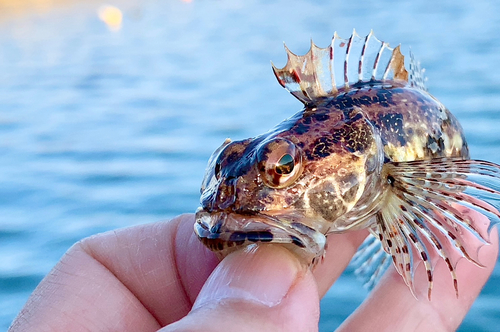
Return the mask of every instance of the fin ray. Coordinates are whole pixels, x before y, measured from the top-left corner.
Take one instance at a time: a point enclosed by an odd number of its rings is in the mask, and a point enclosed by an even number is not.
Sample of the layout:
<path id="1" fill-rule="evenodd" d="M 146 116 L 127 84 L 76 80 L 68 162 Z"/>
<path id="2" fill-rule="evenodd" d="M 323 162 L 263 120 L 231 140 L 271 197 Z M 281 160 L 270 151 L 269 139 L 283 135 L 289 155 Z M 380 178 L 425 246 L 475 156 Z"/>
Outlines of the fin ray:
<path id="1" fill-rule="evenodd" d="M 390 255 L 383 249 L 382 244 L 379 240 L 378 236 L 375 235 L 375 230 L 371 229 L 370 234 L 361 245 L 351 261 L 350 265 L 354 268 L 354 273 L 363 283 L 366 288 L 372 289 L 378 282 L 391 263 Z"/>
<path id="2" fill-rule="evenodd" d="M 379 235 L 385 251 L 392 256 L 396 269 L 402 276 L 408 286 L 412 289 L 415 268 L 413 258 L 405 252 L 413 249 L 420 253 L 419 261 L 423 261 L 428 276 L 428 296 L 430 300 L 433 280 L 433 268 L 430 255 L 435 254 L 446 263 L 453 281 L 453 286 L 458 298 L 458 281 L 455 268 L 460 258 L 464 258 L 478 266 L 482 266 L 478 259 L 479 248 L 488 244 L 491 227 L 500 221 L 500 166 L 489 162 L 472 160 L 465 160 L 461 158 L 441 158 L 432 160 L 388 163 L 384 166 L 386 171 L 392 178 L 385 200 L 384 208 L 380 212 L 375 233 Z M 485 219 L 470 217 L 474 213 L 482 215 Z M 409 267 L 402 265 L 410 263 Z M 399 251 L 404 248 L 405 253 Z"/>

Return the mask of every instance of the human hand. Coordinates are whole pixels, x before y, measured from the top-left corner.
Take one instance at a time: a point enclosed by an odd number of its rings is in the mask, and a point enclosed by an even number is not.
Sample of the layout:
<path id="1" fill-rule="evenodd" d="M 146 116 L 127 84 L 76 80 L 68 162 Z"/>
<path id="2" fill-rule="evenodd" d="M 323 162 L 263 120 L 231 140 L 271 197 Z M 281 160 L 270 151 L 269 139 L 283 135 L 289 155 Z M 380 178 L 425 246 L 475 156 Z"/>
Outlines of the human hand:
<path id="1" fill-rule="evenodd" d="M 137 226 L 99 234 L 81 241 L 73 246 L 36 289 L 11 327 L 9 331 L 77 331 L 82 330 L 109 331 L 314 331 L 318 329 L 319 301 L 345 268 L 366 235 L 365 231 L 329 235 L 327 254 L 323 262 L 312 272 L 304 266 L 288 251 L 276 245 L 263 245 L 232 253 L 219 264 L 215 256 L 198 241 L 193 232 L 194 215 L 183 215 L 170 221 Z M 441 260 L 437 265 L 434 276 L 435 284 L 432 301 L 428 301 L 425 295 L 416 300 L 395 270 L 391 268 L 367 299 L 338 329 L 349 331 L 414 331 L 418 330 L 435 331 L 453 330 L 457 328 L 492 271 L 497 258 L 498 246 L 497 233 L 495 228 L 491 234 L 492 244 L 481 249 L 479 259 L 487 268 L 479 268 L 469 263 L 458 264 L 460 295 L 458 300 L 450 283 L 449 271 Z M 416 283 L 426 285 L 427 279 L 423 272 L 417 270 Z"/>

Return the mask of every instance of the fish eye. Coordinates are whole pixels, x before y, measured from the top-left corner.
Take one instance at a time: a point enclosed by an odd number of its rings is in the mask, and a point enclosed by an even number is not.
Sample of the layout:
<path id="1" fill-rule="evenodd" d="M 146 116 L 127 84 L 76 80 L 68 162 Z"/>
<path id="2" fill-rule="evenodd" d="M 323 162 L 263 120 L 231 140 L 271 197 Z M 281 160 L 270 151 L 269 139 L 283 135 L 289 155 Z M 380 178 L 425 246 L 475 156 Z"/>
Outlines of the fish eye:
<path id="1" fill-rule="evenodd" d="M 285 175 L 289 174 L 293 171 L 295 162 L 293 158 L 290 154 L 286 153 L 288 154 L 283 155 L 277 163 L 275 169 L 276 173 L 280 174 L 281 175 Z"/>
<path id="2" fill-rule="evenodd" d="M 257 155 L 258 167 L 262 180 L 266 185 L 272 188 L 282 188 L 287 187 L 293 184 L 302 172 L 302 155 L 300 150 L 291 142 L 285 139 L 279 138 L 267 142 L 259 148 Z"/>

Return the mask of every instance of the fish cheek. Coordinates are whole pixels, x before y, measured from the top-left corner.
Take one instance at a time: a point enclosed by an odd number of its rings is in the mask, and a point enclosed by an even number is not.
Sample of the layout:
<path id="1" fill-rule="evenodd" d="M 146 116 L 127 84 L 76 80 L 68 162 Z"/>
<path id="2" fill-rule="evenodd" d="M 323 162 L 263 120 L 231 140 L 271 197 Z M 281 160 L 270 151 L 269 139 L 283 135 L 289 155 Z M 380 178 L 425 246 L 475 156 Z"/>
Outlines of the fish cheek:
<path id="1" fill-rule="evenodd" d="M 318 215 L 329 221 L 333 221 L 346 212 L 346 208 L 343 201 L 339 198 L 338 194 L 333 186 L 329 183 L 323 183 L 310 190 L 307 194 L 309 204 L 309 208 L 312 210 L 313 214 Z"/>
<path id="2" fill-rule="evenodd" d="M 356 183 L 351 187 L 342 195 L 344 202 L 353 204 L 357 196 L 357 195 L 359 188 L 359 183 Z"/>

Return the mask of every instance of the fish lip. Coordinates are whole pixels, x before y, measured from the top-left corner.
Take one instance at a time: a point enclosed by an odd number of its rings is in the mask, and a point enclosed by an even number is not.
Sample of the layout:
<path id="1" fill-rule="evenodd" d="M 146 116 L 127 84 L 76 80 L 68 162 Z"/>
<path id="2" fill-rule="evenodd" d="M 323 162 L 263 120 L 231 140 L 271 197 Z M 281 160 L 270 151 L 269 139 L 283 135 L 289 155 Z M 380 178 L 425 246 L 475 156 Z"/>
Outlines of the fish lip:
<path id="1" fill-rule="evenodd" d="M 247 238 L 247 234 L 253 234 L 258 237 L 262 235 L 266 238 L 262 238 L 261 242 L 268 242 L 272 240 L 273 235 L 268 236 L 277 232 L 284 232 L 279 227 L 271 225 L 274 222 L 266 223 L 270 218 L 261 214 L 243 214 L 230 211 L 214 211 L 210 212 L 199 208 L 195 215 L 195 220 L 194 231 L 198 238 L 206 247 L 215 252 L 220 259 L 242 245 L 249 245 Z"/>
<path id="2" fill-rule="evenodd" d="M 299 217 L 292 214 L 276 213 L 276 215 L 261 213 L 253 213 L 247 214 L 230 211 L 208 211 L 200 208 L 196 211 L 194 231 L 202 243 L 221 258 L 243 246 L 251 245 L 257 242 L 268 242 L 279 243 L 292 251 L 304 262 L 309 264 L 316 258 L 322 256 L 326 243 L 325 235 L 301 222 Z M 252 238 L 247 237 L 252 233 Z"/>
<path id="3" fill-rule="evenodd" d="M 254 211 L 247 213 L 219 210 L 221 211 L 209 211 L 199 208 L 196 212 L 194 230 L 199 239 L 208 246 L 210 242 L 220 242 L 224 243 L 233 242 L 239 235 L 247 233 L 270 233 L 284 237 L 284 234 L 301 236 L 301 232 L 293 225 L 300 224 L 300 222 L 294 222 L 294 217 L 281 214 L 278 216 Z M 213 249 L 213 245 L 208 247 Z"/>
<path id="4" fill-rule="evenodd" d="M 274 227 L 266 223 L 266 221 L 271 220 L 275 221 L 273 217 L 260 213 L 239 213 L 231 211 L 213 211 L 209 212 L 201 207 L 197 209 L 195 216 L 195 231 L 199 238 L 214 239 L 219 238 L 222 233 L 226 233 L 246 231 L 267 231 Z"/>

